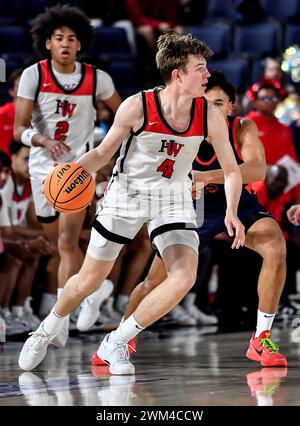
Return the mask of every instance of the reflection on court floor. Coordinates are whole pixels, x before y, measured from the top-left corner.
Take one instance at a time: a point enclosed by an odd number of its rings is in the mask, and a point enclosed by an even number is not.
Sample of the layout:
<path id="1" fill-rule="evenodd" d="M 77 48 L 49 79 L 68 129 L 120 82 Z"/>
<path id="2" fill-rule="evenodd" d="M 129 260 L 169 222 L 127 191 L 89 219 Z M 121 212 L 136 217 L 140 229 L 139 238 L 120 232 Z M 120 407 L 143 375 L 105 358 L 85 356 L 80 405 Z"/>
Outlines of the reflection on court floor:
<path id="1" fill-rule="evenodd" d="M 21 346 L 21 342 L 7 342 L 1 346 L 0 357 L 1 372 L 0 389 L 0 405 L 57 406 L 128 406 L 183 405 L 190 406 L 239 405 L 243 406 L 300 405 L 300 343 L 294 341 L 291 328 L 273 330 L 273 338 L 280 346 L 282 353 L 288 357 L 289 368 L 264 368 L 259 364 L 246 359 L 245 354 L 251 333 L 212 334 L 217 330 L 213 327 L 184 329 L 156 331 L 147 331 L 137 339 L 137 351 L 132 358 L 136 368 L 136 376 L 110 376 L 107 366 L 90 366 L 90 356 L 95 350 L 101 337 L 96 335 L 71 338 L 66 348 L 59 349 L 51 348 L 42 364 L 31 372 L 23 372 L 18 368 L 17 360 Z"/>

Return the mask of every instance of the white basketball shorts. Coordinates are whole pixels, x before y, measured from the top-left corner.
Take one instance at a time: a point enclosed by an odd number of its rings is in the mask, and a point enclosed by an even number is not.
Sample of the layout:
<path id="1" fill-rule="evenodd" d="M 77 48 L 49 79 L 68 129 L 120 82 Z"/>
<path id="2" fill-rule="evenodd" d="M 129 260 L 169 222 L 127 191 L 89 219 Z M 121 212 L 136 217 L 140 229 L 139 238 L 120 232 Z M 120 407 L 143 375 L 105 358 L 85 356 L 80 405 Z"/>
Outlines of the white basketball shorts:
<path id="1" fill-rule="evenodd" d="M 194 249 L 198 254 L 199 239 L 197 231 L 197 227 L 191 194 L 184 194 L 185 202 L 182 202 L 183 194 L 178 195 L 170 200 L 165 198 L 157 199 L 139 194 L 135 191 L 128 190 L 120 184 L 118 177 L 114 177 L 109 184 L 102 205 L 92 226 L 90 241 L 87 252 L 93 259 L 109 261 L 116 259 L 123 245 L 131 241 L 145 223 L 147 224 L 149 236 L 154 247 L 162 255 L 165 248 L 171 245 L 180 244 L 186 245 Z"/>

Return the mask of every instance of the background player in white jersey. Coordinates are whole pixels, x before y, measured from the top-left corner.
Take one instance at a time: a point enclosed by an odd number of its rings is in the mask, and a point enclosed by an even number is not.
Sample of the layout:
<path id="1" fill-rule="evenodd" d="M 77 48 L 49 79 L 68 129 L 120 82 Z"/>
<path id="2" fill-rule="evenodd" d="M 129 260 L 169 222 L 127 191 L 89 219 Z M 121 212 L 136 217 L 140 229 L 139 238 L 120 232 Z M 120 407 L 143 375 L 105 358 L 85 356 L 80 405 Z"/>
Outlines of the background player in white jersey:
<path id="1" fill-rule="evenodd" d="M 53 254 L 53 248 L 50 243 L 45 237 L 41 226 L 37 221 L 34 207 L 31 195 L 31 190 L 28 166 L 29 152 L 29 148 L 21 143 L 12 140 L 9 146 L 11 156 L 12 166 L 11 173 L 3 189 L 0 190 L 1 197 L 4 198 L 6 202 L 9 226 L 5 228 L 4 234 L 6 238 L 21 240 L 27 249 L 22 251 L 21 255 L 17 252 L 13 255 L 17 258 L 18 273 L 12 268 L 10 279 L 9 279 L 2 284 L 6 286 L 2 308 L 8 309 L 11 305 L 11 313 L 21 321 L 29 326 L 34 331 L 40 323 L 39 319 L 33 314 L 30 304 L 33 281 L 38 267 L 41 256 L 49 256 Z"/>
<path id="2" fill-rule="evenodd" d="M 36 51 L 46 59 L 26 69 L 21 76 L 16 107 L 15 126 L 14 134 L 16 139 L 31 147 L 29 165 L 32 188 L 36 212 L 47 236 L 58 248 L 60 256 L 60 263 L 58 271 L 58 285 L 61 290 L 69 277 L 78 272 L 83 259 L 78 243 L 85 212 L 70 215 L 60 214 L 50 207 L 42 193 L 42 183 L 45 177 L 52 168 L 55 162 L 75 161 L 93 147 L 93 134 L 96 117 L 97 99 L 101 99 L 114 113 L 120 104 L 120 98 L 109 75 L 91 66 L 77 61 L 77 54 L 88 47 L 92 39 L 93 31 L 89 21 L 82 11 L 74 7 L 56 5 L 37 17 L 31 30 Z M 58 346 L 64 345 L 67 339 L 68 319 L 66 319 L 64 328 L 55 342 Z"/>
<path id="3" fill-rule="evenodd" d="M 68 281 L 53 310 L 36 331 L 24 344 L 19 359 L 21 369 L 30 370 L 39 364 L 46 355 L 47 347 L 63 326 L 65 317 L 71 311 L 107 277 L 124 243 L 132 239 L 143 225 L 147 222 L 150 237 L 162 256 L 167 272 L 167 279 L 145 297 L 134 313 L 113 332 L 105 337 L 98 351 L 98 355 L 110 364 L 110 373 L 115 374 L 133 374 L 135 370 L 129 359 L 127 342 L 148 326 L 170 311 L 185 295 L 194 284 L 198 260 L 198 241 L 196 220 L 191 193 L 191 181 L 188 176 L 200 144 L 209 132 L 212 143 L 224 172 L 227 207 L 225 222 L 229 235 L 235 234 L 233 246 L 237 248 L 244 244 L 244 228 L 236 215 L 242 184 L 241 176 L 229 142 L 225 119 L 215 106 L 207 103 L 203 96 L 209 73 L 206 66 L 206 60 L 212 53 L 206 44 L 188 35 L 180 36 L 170 33 L 160 37 L 158 42 L 157 65 L 167 86 L 135 95 L 125 100 L 117 111 L 114 123 L 101 145 L 83 156 L 78 162 L 93 173 L 108 162 L 123 142 L 120 155 L 100 211 L 94 223 L 86 256 L 80 272 Z"/>

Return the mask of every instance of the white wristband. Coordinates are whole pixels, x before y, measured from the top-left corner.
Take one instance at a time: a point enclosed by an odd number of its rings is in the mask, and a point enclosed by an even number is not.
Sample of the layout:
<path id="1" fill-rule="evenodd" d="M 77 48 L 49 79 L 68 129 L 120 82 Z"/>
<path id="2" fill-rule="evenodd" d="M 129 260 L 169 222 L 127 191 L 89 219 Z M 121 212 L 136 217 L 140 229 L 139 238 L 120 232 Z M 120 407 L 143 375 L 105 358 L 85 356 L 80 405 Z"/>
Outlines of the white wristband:
<path id="1" fill-rule="evenodd" d="M 29 147 L 33 146 L 32 145 L 32 139 L 34 135 L 38 134 L 39 133 L 35 130 L 31 128 L 27 128 L 29 129 L 24 130 L 21 135 L 21 140 L 23 144 Z"/>

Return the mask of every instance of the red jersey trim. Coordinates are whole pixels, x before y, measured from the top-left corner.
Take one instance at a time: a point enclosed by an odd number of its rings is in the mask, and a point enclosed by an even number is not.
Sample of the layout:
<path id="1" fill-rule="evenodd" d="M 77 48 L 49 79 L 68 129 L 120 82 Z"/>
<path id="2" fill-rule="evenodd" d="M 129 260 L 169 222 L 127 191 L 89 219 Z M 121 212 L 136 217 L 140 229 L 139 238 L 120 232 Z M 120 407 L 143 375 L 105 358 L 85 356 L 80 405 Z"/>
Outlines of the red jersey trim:
<path id="1" fill-rule="evenodd" d="M 243 161 L 243 158 L 239 147 L 237 141 L 236 130 L 238 123 L 240 119 L 240 118 L 238 115 L 236 118 L 235 116 L 232 126 L 232 134 L 234 146 L 237 154 L 240 160 Z"/>
<path id="2" fill-rule="evenodd" d="M 145 96 L 145 103 L 143 103 L 144 109 L 144 121 L 145 125 L 137 132 L 140 133 L 141 129 L 146 132 L 159 133 L 168 135 L 189 137 L 190 136 L 204 136 L 205 127 L 203 122 L 206 118 L 204 103 L 205 102 L 203 98 L 198 98 L 194 99 L 191 108 L 189 124 L 186 130 L 182 131 L 178 131 L 170 126 L 163 115 L 159 101 L 158 94 L 159 88 L 155 88 L 155 89 L 144 92 Z"/>
<path id="3" fill-rule="evenodd" d="M 16 179 L 14 173 L 12 172 L 11 176 L 12 176 L 14 187 L 13 197 L 13 201 L 18 203 L 22 201 L 24 201 L 30 198 L 31 194 L 31 187 L 30 180 L 29 178 L 25 180 L 22 194 L 19 194 L 17 188 Z"/>
<path id="4" fill-rule="evenodd" d="M 213 163 L 213 161 L 215 161 L 217 156 L 216 155 L 215 153 L 212 158 L 209 161 L 205 162 L 201 160 L 200 159 L 198 156 L 198 154 L 195 158 L 195 159 L 198 163 L 202 165 L 207 166 Z"/>
<path id="5" fill-rule="evenodd" d="M 52 66 L 50 60 L 44 60 L 39 62 L 40 75 L 39 92 L 40 93 L 71 94 L 75 96 L 93 96 L 95 89 L 94 79 L 95 77 L 92 65 L 86 64 L 82 64 L 82 73 L 81 78 L 77 86 L 73 89 L 66 89 L 60 85 L 55 76 L 53 72 Z"/>
<path id="6" fill-rule="evenodd" d="M 147 122 L 147 115 L 148 117 L 147 111 L 146 94 L 146 92 L 144 91 L 142 91 L 141 94 L 142 99 L 143 111 L 144 118 L 142 126 L 136 131 L 131 133 L 135 136 L 139 135 L 145 129 Z"/>

